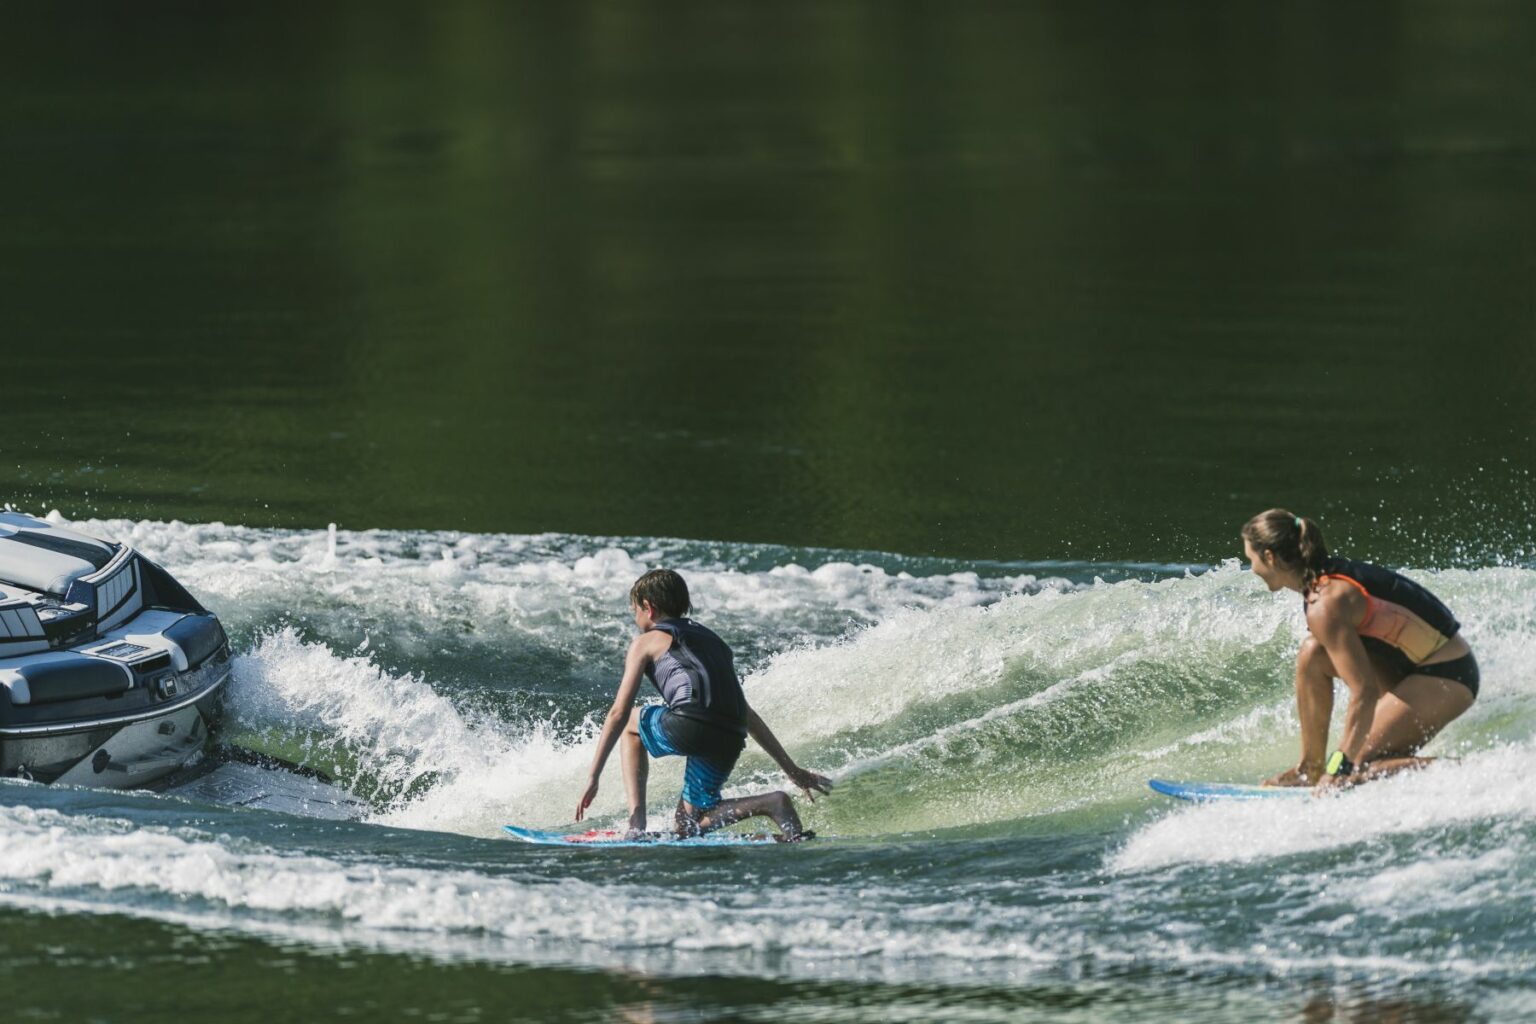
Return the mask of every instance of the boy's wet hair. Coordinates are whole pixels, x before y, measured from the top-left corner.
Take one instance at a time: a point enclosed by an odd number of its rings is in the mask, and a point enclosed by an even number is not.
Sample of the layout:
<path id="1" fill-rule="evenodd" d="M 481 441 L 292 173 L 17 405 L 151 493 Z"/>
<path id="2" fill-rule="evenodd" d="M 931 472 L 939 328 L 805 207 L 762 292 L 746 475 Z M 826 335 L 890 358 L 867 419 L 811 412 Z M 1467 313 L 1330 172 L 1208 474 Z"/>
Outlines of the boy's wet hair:
<path id="1" fill-rule="evenodd" d="M 684 617 L 691 609 L 691 601 L 686 583 L 677 572 L 667 569 L 656 569 L 647 572 L 636 581 L 630 590 L 630 603 L 638 608 L 647 600 L 659 612 L 668 617 Z"/>

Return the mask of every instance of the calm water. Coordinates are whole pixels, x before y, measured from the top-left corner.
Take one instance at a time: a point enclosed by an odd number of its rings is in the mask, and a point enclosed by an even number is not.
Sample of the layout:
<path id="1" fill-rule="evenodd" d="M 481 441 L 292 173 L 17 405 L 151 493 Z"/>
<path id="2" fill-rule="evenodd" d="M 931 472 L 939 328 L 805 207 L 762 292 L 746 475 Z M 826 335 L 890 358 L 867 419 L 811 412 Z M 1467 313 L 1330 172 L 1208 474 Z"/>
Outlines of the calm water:
<path id="1" fill-rule="evenodd" d="M 62 516 L 159 557 L 223 617 L 237 643 L 235 726 L 243 739 L 331 769 L 373 802 L 367 819 L 339 825 L 140 796 L 0 785 L 0 971 L 36 1019 L 160 1020 L 175 1005 L 238 1021 L 287 1015 L 456 1020 L 1501 1020 L 1536 1015 L 1536 801 L 1504 782 L 1536 771 L 1536 303 L 1536 12 L 1520 3 L 1228 4 L 610 4 L 32 5 L 7 12 L 0 38 L 0 307 L 5 310 L 0 502 Z M 1292 756 L 1288 666 L 1302 629 L 1295 609 L 1228 564 L 1241 520 L 1278 502 L 1320 518 L 1337 548 L 1411 567 L 1454 606 L 1485 668 L 1485 698 L 1438 743 L 1461 762 L 1323 807 L 1173 809 L 1144 791 L 1148 775 L 1252 778 Z M 496 840 L 498 824 L 567 825 L 628 634 L 622 598 L 635 574 L 659 563 L 682 568 L 795 757 L 841 780 L 809 818 L 835 841 L 801 849 L 569 855 Z M 678 782 L 669 765 L 652 772 L 658 811 Z M 743 788 L 772 780 L 761 756 L 743 762 Z M 620 813 L 616 768 L 598 810 Z"/>

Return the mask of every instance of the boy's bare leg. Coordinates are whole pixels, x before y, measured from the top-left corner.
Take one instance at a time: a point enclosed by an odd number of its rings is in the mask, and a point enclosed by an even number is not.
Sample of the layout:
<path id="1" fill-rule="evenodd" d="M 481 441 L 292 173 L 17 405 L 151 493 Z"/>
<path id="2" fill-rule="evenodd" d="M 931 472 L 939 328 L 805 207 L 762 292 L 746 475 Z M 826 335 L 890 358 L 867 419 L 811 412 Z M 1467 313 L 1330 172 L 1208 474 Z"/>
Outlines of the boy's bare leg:
<path id="1" fill-rule="evenodd" d="M 648 757 L 638 732 L 640 709 L 635 708 L 619 740 L 620 753 L 629 811 L 629 830 L 643 832 L 647 827 L 646 796 L 648 776 Z"/>
<path id="2" fill-rule="evenodd" d="M 775 822 L 786 841 L 795 841 L 804 837 L 805 832 L 789 796 L 781 790 L 769 793 L 723 801 L 701 814 L 684 801 L 679 804 L 679 826 L 696 823 L 699 833 L 705 833 L 755 816 L 768 816 Z"/>

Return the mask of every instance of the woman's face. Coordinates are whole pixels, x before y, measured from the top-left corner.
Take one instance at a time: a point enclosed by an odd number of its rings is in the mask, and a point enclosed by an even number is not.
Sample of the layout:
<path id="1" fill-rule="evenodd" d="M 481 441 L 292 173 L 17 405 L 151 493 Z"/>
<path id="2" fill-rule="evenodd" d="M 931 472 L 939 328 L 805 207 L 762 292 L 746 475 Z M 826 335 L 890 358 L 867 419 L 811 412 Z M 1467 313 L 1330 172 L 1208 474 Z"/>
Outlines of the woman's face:
<path id="1" fill-rule="evenodd" d="M 1272 593 L 1288 585 L 1290 574 L 1281 567 L 1272 552 L 1259 552 L 1245 537 L 1244 542 L 1244 551 L 1252 570 L 1268 587 Z"/>

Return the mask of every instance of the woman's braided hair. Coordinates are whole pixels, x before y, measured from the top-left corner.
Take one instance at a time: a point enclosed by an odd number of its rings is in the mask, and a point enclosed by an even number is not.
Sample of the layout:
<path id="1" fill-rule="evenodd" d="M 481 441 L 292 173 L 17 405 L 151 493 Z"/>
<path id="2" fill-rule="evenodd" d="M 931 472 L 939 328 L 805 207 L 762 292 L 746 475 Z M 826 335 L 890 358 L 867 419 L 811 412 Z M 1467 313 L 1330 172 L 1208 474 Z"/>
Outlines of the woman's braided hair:
<path id="1" fill-rule="evenodd" d="M 1256 515 L 1242 527 L 1242 536 L 1259 552 L 1273 552 L 1277 561 L 1288 568 L 1299 570 L 1302 576 L 1304 594 L 1312 590 L 1323 570 L 1328 554 L 1321 529 L 1314 521 L 1296 515 L 1286 509 L 1274 508 Z"/>

